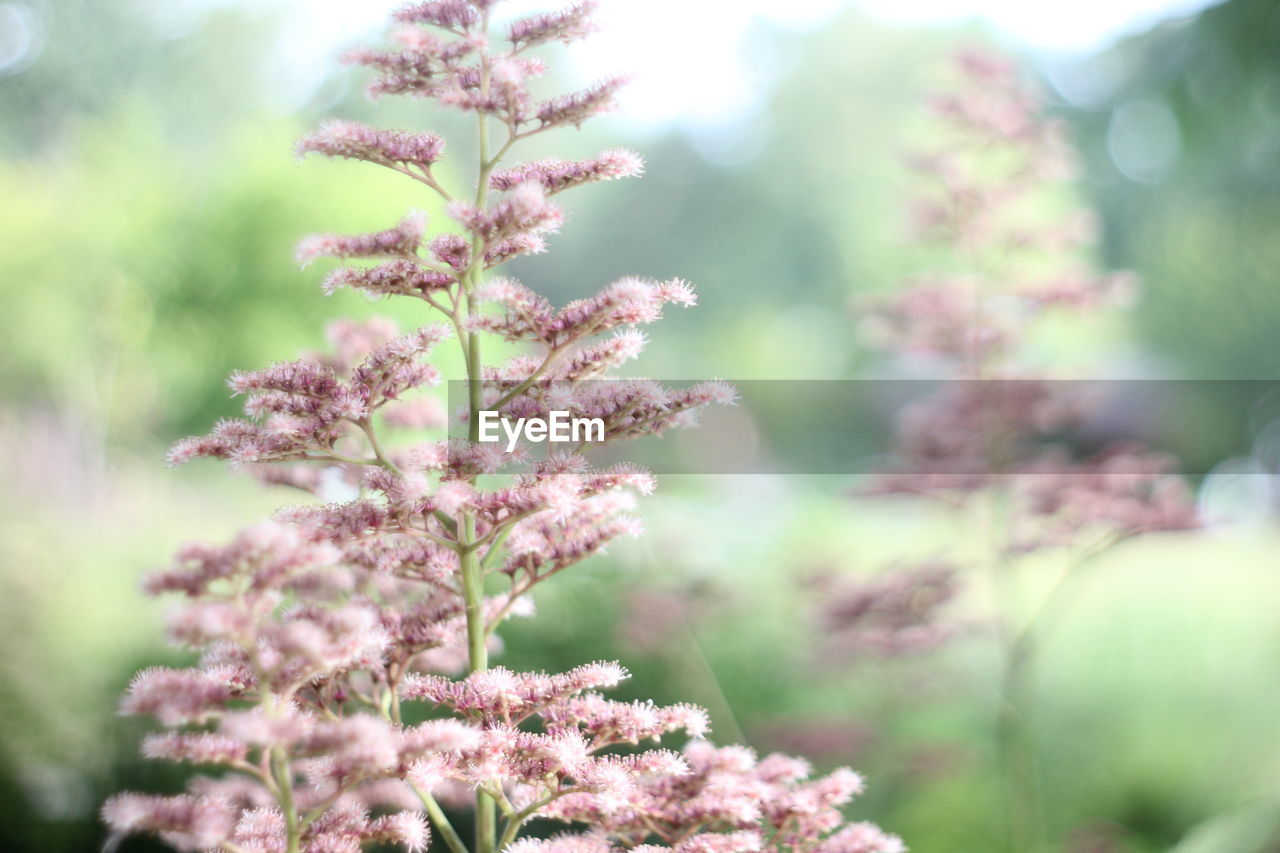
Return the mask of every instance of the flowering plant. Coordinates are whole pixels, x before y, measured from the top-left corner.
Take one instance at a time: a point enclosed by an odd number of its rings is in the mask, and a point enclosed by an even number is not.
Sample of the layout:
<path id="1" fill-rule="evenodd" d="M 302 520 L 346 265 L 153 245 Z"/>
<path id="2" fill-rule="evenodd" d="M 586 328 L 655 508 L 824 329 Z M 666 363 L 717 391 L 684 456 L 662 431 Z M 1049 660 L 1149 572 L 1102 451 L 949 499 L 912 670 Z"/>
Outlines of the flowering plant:
<path id="1" fill-rule="evenodd" d="M 732 401 L 732 390 L 714 381 L 677 391 L 646 381 L 589 382 L 639 354 L 646 339 L 632 327 L 657 320 L 666 304 L 693 305 L 688 284 L 626 278 L 558 310 L 519 282 L 489 272 L 514 257 L 542 252 L 563 215 L 550 197 L 581 184 L 639 174 L 642 161 L 630 151 L 610 151 L 586 161 L 542 160 L 498 168 L 514 145 L 553 129 L 578 125 L 610 107 L 622 79 L 537 102 L 529 85 L 547 69 L 529 49 L 590 34 L 593 3 L 515 21 L 500 36 L 490 24 L 495 0 L 431 0 L 395 12 L 394 49 L 353 51 L 350 60 L 375 70 L 370 94 L 420 97 L 476 116 L 475 191 L 464 200 L 438 172 L 446 144 L 437 136 L 334 121 L 298 143 L 299 153 L 366 161 L 398 172 L 443 198 L 455 227 L 427 238 L 425 217 L 414 212 L 388 230 L 359 236 L 315 235 L 298 246 L 303 265 L 322 257 L 374 261 L 335 269 L 324 286 L 419 300 L 444 322 L 399 335 L 386 321 L 336 323 L 330 330 L 333 352 L 230 377 L 247 414 L 173 448 L 173 463 L 212 456 L 320 498 L 339 483 L 357 494 L 347 502 L 293 506 L 221 546 L 192 544 L 146 582 L 147 591 L 182 596 L 168 623 L 172 640 L 202 654 L 196 666 L 141 671 L 122 702 L 124 713 L 152 715 L 168 730 L 145 739 L 145 755 L 222 768 L 223 775 L 195 777 L 186 793 L 172 796 L 118 794 L 102 810 L 116 834 L 153 832 L 176 849 L 263 853 L 353 851 L 381 842 L 421 851 L 433 833 L 454 853 L 603 853 L 617 848 L 719 853 L 771 850 L 811 853 L 895 853 L 902 843 L 868 824 L 843 824 L 839 808 L 861 789 L 861 778 L 845 768 L 815 779 L 803 760 L 707 744 L 708 717 L 695 706 L 612 701 L 600 694 L 627 676 L 618 663 L 592 662 L 561 674 L 520 673 L 488 665 L 502 621 L 527 609 L 532 588 L 637 529 L 630 495 L 653 490 L 653 477 L 634 466 L 594 469 L 575 451 L 535 460 L 478 441 L 481 411 L 521 417 L 562 409 L 602 420 L 605 441 L 648 435 L 687 423 L 700 406 Z M 451 337 L 459 343 L 466 369 L 468 441 L 392 442 L 387 432 L 440 428 L 444 412 L 423 390 L 442 378 L 424 357 Z M 481 342 L 491 336 L 530 346 L 531 355 L 486 365 Z M 545 839 L 519 837 L 534 817 L 573 824 L 578 831 Z M 450 823 L 445 807 L 474 807 L 475 838 L 470 849 Z M 680 752 L 637 745 L 681 731 L 694 738 Z"/>
<path id="2" fill-rule="evenodd" d="M 998 771 L 1004 790 L 1004 850 L 1041 850 L 1045 835 L 1037 758 L 1030 733 L 1037 645 L 1088 564 L 1120 543 L 1143 533 L 1197 528 L 1196 505 L 1172 458 L 1132 441 L 1115 441 L 1090 454 L 1072 446 L 1070 429 L 1085 420 L 1093 403 L 1077 383 L 1054 381 L 1036 360 L 1036 332 L 1056 311 L 1091 317 L 1131 298 L 1136 283 L 1128 273 L 1097 273 L 1083 257 L 1097 238 L 1090 213 L 1063 205 L 1060 197 L 1076 166 L 1062 126 L 1042 115 L 1040 99 L 1006 59 L 969 50 L 955 57 L 956 86 L 932 104 L 947 141 L 945 147 L 910 159 L 927 186 L 911 209 L 919 242 L 942 250 L 943 270 L 864 306 L 864 329 L 872 343 L 907 361 L 922 359 L 946 379 L 941 387 L 901 410 L 895 429 L 896 468 L 874 475 L 862 495 L 914 496 L 938 501 L 959 513 L 970 529 L 982 531 L 980 553 L 963 555 L 954 562 L 989 572 L 1001 652 L 997 729 Z M 952 632 L 931 606 L 950 597 L 953 566 L 942 572 L 928 566 L 888 581 L 846 590 L 823 586 L 825 614 L 835 630 L 864 639 L 882 612 L 897 613 L 899 602 L 925 600 L 927 621 L 901 618 L 890 633 L 900 649 L 927 646 Z M 1066 553 L 1065 568 L 1049 583 L 1027 584 L 1027 555 L 1052 549 Z"/>

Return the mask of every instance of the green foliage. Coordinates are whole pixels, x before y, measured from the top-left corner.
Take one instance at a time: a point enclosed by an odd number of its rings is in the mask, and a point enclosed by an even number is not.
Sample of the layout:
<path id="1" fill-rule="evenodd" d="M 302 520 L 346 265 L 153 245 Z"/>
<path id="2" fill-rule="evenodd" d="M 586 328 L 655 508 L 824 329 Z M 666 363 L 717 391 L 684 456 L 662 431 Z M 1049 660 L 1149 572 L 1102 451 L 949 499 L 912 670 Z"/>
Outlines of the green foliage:
<path id="1" fill-rule="evenodd" d="M 0 163 L 0 193 L 24 201 L 0 211 L 0 226 L 9 237 L 0 251 L 0 282 L 8 309 L 0 318 L 0 332 L 10 344 L 10 355 L 0 369 L 0 387 L 26 407 L 62 410 L 97 426 L 98 431 L 135 441 L 149 433 L 165 442 L 186 431 L 205 429 L 215 417 L 232 411 L 222 380 L 232 368 L 256 367 L 320 345 L 319 334 L 326 318 L 371 312 L 363 299 L 345 292 L 327 300 L 318 292 L 323 270 L 299 271 L 290 254 L 297 238 L 311 230 L 376 230 L 393 224 L 396 210 L 433 205 L 429 197 L 375 172 L 351 190 L 347 164 L 288 162 L 294 126 L 274 121 L 233 133 L 216 159 L 186 157 L 169 145 L 155 115 L 137 108 L 111 120 L 88 123 L 78 134 L 74 154 L 54 159 Z"/>
<path id="2" fill-rule="evenodd" d="M 23 20 L 29 22 L 28 57 L 0 74 L 0 151 L 23 156 L 59 148 L 77 134 L 83 117 L 103 118 L 113 115 L 122 99 L 142 98 L 164 118 L 164 133 L 196 148 L 216 137 L 227 116 L 255 110 L 261 104 L 263 62 L 276 28 L 268 16 L 238 10 L 206 11 L 195 2 L 102 2 L 98 0 L 23 0 L 15 4 Z"/>
<path id="3" fill-rule="evenodd" d="M 1121 43 L 1072 72 L 1097 83 L 1102 93 L 1067 113 L 1080 130 L 1088 160 L 1093 193 L 1105 222 L 1111 264 L 1135 269 L 1144 277 L 1145 293 L 1137 315 L 1139 329 L 1178 375 L 1214 378 L 1273 378 L 1280 369 L 1280 353 L 1270 343 L 1280 319 L 1280 268 L 1274 235 L 1280 216 L 1280 54 L 1274 48 L 1278 16 L 1271 0 L 1228 0 L 1190 19 L 1171 22 Z M 1168 112 L 1173 125 L 1151 127 L 1122 142 L 1142 156 L 1144 148 L 1172 145 L 1173 160 L 1156 174 L 1128 176 L 1116 162 L 1117 115 L 1133 104 Z"/>

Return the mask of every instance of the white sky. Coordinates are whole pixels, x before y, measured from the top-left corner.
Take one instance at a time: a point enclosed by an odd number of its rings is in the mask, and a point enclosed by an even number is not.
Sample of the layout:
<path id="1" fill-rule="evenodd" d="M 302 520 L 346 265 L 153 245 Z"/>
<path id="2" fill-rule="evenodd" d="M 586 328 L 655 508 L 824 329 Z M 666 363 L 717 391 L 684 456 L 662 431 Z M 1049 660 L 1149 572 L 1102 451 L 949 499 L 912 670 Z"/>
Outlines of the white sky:
<path id="1" fill-rule="evenodd" d="M 756 83 L 768 77 L 768 64 L 746 51 L 752 26 L 761 21 L 799 30 L 814 27 L 849 3 L 885 20 L 909 25 L 983 20 L 1011 39 L 1054 54 L 1088 51 L 1165 18 L 1189 14 L 1212 3 L 1208 0 L 886 0 L 602 0 L 604 32 L 575 51 L 575 70 L 589 78 L 620 72 L 637 74 L 636 82 L 626 93 L 622 111 L 628 123 L 653 130 L 673 124 L 706 131 L 731 124 L 750 110 Z M 378 34 L 389 9 L 402 5 L 403 0 L 275 0 L 296 10 L 280 59 L 282 67 L 310 71 L 330 61 L 340 47 Z M 511 14 L 561 5 L 569 0 L 510 0 L 499 8 Z M 710 113 L 701 93 L 710 90 L 720 94 Z M 308 72 L 304 79 L 315 80 L 318 75 Z"/>

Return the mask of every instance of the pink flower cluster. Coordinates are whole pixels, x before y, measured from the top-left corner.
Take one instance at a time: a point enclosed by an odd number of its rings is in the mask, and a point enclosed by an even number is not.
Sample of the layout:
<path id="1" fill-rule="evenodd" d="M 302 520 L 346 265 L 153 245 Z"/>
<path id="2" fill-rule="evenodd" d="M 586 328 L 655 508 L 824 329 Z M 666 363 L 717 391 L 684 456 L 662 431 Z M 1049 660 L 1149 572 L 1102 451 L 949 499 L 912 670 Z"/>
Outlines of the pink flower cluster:
<path id="1" fill-rule="evenodd" d="M 171 463 L 179 464 L 201 457 L 214 457 L 240 463 L 309 459 L 339 461 L 345 458 L 341 451 L 355 433 L 367 434 L 372 417 L 386 406 L 394 410 L 404 394 L 439 383 L 439 370 L 421 360 L 435 345 L 452 334 L 446 325 L 429 325 L 407 335 L 386 335 L 387 322 L 377 320 L 357 332 L 362 340 L 353 338 L 354 327 L 346 323 L 334 328 L 334 335 L 347 335 L 341 344 L 345 352 L 330 360 L 306 358 L 260 370 L 233 374 L 228 383 L 235 394 L 245 394 L 246 419 L 222 421 L 209 436 L 190 438 L 176 444 L 169 456 Z"/>
<path id="2" fill-rule="evenodd" d="M 180 598 L 169 617 L 169 638 L 193 654 L 193 665 L 139 672 L 121 704 L 123 713 L 153 716 L 166 730 L 146 738 L 144 755 L 212 768 L 174 796 L 123 794 L 108 800 L 102 815 L 115 834 L 153 833 L 176 849 L 233 853 L 353 853 L 373 844 L 422 851 L 433 838 L 454 853 L 490 853 L 536 847 L 671 847 L 692 853 L 745 850 L 895 853 L 902 843 L 865 824 L 842 826 L 839 809 L 861 786 L 848 770 L 814 780 L 802 761 L 706 745 L 707 715 L 693 706 L 614 701 L 601 694 L 627 675 L 617 663 L 593 663 L 559 674 L 521 673 L 489 665 L 504 620 L 530 613 L 533 587 L 640 528 L 630 509 L 655 486 L 652 475 L 629 464 L 597 469 L 571 447 L 536 461 L 477 441 L 477 415 L 484 406 L 517 415 L 560 406 L 608 418 L 607 440 L 637 438 L 689 423 L 702 406 L 732 403 L 734 390 L 719 382 L 669 390 L 653 382 L 607 378 L 647 342 L 634 326 L 656 321 L 666 304 L 693 305 L 688 284 L 627 278 L 558 310 L 517 281 L 485 278 L 490 269 L 518 255 L 540 252 L 564 215 L 548 198 L 576 186 L 641 173 L 639 156 L 616 149 L 586 161 L 540 160 L 498 168 L 512 145 L 550 128 L 576 125 L 609 107 L 621 80 L 608 80 L 577 94 L 536 100 L 529 86 L 546 68 L 528 49 L 590 34 L 592 2 L 512 23 L 504 46 L 492 47 L 491 0 L 429 0 L 399 10 L 393 50 L 355 50 L 349 58 L 374 70 L 373 94 L 407 94 L 475 113 L 479 132 L 473 197 L 461 198 L 433 169 L 446 152 L 440 137 L 332 121 L 298 143 L 298 153 L 364 161 L 401 173 L 438 195 L 453 224 L 430 233 L 426 216 L 411 213 L 392 229 L 365 235 L 313 235 L 298 246 L 298 261 L 363 259 L 330 272 L 324 286 L 413 299 L 442 322 L 402 335 L 386 319 L 333 324 L 330 352 L 231 376 L 231 389 L 245 397 L 245 415 L 174 447 L 172 463 L 213 456 L 242 466 L 266 483 L 287 485 L 308 497 L 222 545 L 192 544 L 146 581 L 146 591 Z M 446 339 L 458 343 L 467 374 L 469 440 L 427 440 L 420 432 L 443 427 L 444 407 L 428 393 L 441 374 L 425 360 Z M 528 821 L 538 818 L 573 823 L 581 834 L 545 842 L 518 840 Z M 497 335 L 527 350 L 499 366 L 484 363 L 484 341 Z M 475 838 L 464 842 L 443 807 L 463 808 L 474 807 Z M 671 735 L 693 739 L 683 752 L 649 747 Z"/>
<path id="3" fill-rule="evenodd" d="M 482 736 L 477 727 L 449 718 L 410 726 L 352 706 L 383 703 L 409 661 L 458 645 L 458 630 L 433 633 L 418 630 L 419 619 L 434 628 L 448 608 L 443 586 L 361 569 L 359 550 L 338 531 L 267 522 L 245 530 L 227 546 L 190 545 L 179 552 L 172 567 L 152 574 L 145 583 L 150 593 L 179 592 L 185 599 L 169 614 L 169 632 L 175 643 L 201 652 L 198 664 L 185 669 L 153 668 L 138 673 L 121 704 L 122 713 L 152 716 L 172 730 L 146 738 L 142 748 L 146 756 L 236 771 L 238 777 L 196 777 L 189 793 L 167 797 L 126 794 L 112 799 L 103 809 L 108 823 L 119 832 L 154 831 L 179 850 L 284 850 L 292 837 L 306 850 L 359 849 L 364 842 L 395 841 L 410 850 L 423 850 L 429 834 L 411 788 L 403 781 L 412 766 L 472 748 Z M 444 577 L 444 568 L 416 572 L 411 558 L 395 567 L 416 577 Z M 432 557 L 406 549 L 406 555 L 430 563 Z M 372 818 L 371 811 L 390 808 L 395 812 Z"/>
<path id="4" fill-rule="evenodd" d="M 808 853 L 899 853 L 906 849 L 900 840 L 867 823 L 844 824 L 839 808 L 863 789 L 863 779 L 845 767 L 814 780 L 808 762 L 776 753 L 759 760 L 752 750 L 739 746 L 719 748 L 697 740 L 687 746 L 681 758 L 689 769 L 683 774 L 643 774 L 625 798 L 588 792 L 567 794 L 548 806 L 547 816 L 596 826 L 593 832 L 520 842 L 511 849 L 526 853 L 603 853 L 620 849 L 662 851 L 667 844 L 671 849 L 693 853 L 752 853 L 763 850 L 790 850 Z"/>

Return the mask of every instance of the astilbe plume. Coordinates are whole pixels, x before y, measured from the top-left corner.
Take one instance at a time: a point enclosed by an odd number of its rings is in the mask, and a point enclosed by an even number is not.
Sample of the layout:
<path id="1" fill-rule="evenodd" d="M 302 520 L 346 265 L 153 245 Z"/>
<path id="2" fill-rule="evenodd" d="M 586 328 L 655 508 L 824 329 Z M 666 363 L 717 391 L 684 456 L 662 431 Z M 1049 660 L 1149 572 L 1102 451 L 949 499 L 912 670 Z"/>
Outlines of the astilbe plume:
<path id="1" fill-rule="evenodd" d="M 172 641 L 199 654 L 195 665 L 139 672 L 121 704 L 122 713 L 152 716 L 167 730 L 146 738 L 144 755 L 212 768 L 177 795 L 118 794 L 102 807 L 114 834 L 152 833 L 176 849 L 244 853 L 330 853 L 388 844 L 419 852 L 434 836 L 454 853 L 468 853 L 441 806 L 475 805 L 475 853 L 534 848 L 886 853 L 904 849 L 899 841 L 866 824 L 842 825 L 839 809 L 862 782 L 847 769 L 815 779 L 801 760 L 709 746 L 707 714 L 693 706 L 613 701 L 601 694 L 627 676 L 618 663 L 591 663 L 560 674 L 522 673 L 488 665 L 504 619 L 529 612 L 533 587 L 640 528 L 630 509 L 655 486 L 651 474 L 630 465 L 594 469 L 573 447 L 536 459 L 479 442 L 478 413 L 489 408 L 518 417 L 555 408 L 604 419 L 606 441 L 650 435 L 688 423 L 700 407 L 733 402 L 733 389 L 715 381 L 676 391 L 650 381 L 607 379 L 615 368 L 638 355 L 647 339 L 633 328 L 659 319 L 664 306 L 695 303 L 689 284 L 626 278 L 558 310 L 512 278 L 486 278 L 487 271 L 517 256 L 540 252 L 564 216 L 548 197 L 586 183 L 641 174 L 640 157 L 617 149 L 583 162 L 548 160 L 497 168 L 513 145 L 555 127 L 575 126 L 610 107 L 621 80 L 607 80 L 580 93 L 538 101 L 528 85 L 546 69 L 527 49 L 590 34 L 592 3 L 515 22 L 502 40 L 490 30 L 492 0 L 431 0 L 396 11 L 395 48 L 354 50 L 347 58 L 374 71 L 371 95 L 405 94 L 477 114 L 479 127 L 475 195 L 462 200 L 436 172 L 446 147 L 438 136 L 334 121 L 299 142 L 296 153 L 365 161 L 406 175 L 440 198 L 454 224 L 431 232 L 425 214 L 411 213 L 393 228 L 365 235 L 315 235 L 302 240 L 296 256 L 304 266 L 323 257 L 355 262 L 330 272 L 323 287 L 416 299 L 442 322 L 402 334 L 387 320 L 334 323 L 330 351 L 230 377 L 246 413 L 172 448 L 172 463 L 215 457 L 317 499 L 284 509 L 223 545 L 191 544 L 145 582 L 147 593 L 178 596 L 168 624 Z M 425 357 L 450 340 L 459 344 L 466 369 L 468 438 L 423 441 L 419 431 L 443 426 L 444 408 L 426 392 L 442 378 Z M 483 339 L 491 334 L 527 347 L 529 353 L 495 366 L 483 362 Z M 571 833 L 543 841 L 518 839 L 534 817 L 562 821 Z M 638 748 L 673 734 L 692 739 L 682 751 Z"/>
<path id="2" fill-rule="evenodd" d="M 998 752 L 1005 793 L 1005 850 L 1035 850 L 1043 843 L 1037 769 L 1030 737 L 1024 726 L 1031 693 L 1037 640 L 1082 569 L 1099 554 L 1138 534 L 1194 528 L 1198 522 L 1189 490 L 1170 458 L 1129 441 L 1081 456 L 1060 438 L 1088 416 L 1092 403 L 1076 384 L 1047 379 L 1027 355 L 1039 324 L 1054 313 L 1070 312 L 1087 317 L 1132 298 L 1135 282 L 1128 273 L 1095 273 L 1087 264 L 1094 237 L 1093 219 L 1081 210 L 1062 212 L 1061 192 L 1076 170 L 1061 124 L 1043 117 L 1040 100 L 1009 61 L 983 52 L 968 51 L 955 57 L 955 90 L 934 100 L 934 111 L 947 142 L 943 149 L 910 158 L 926 188 L 913 205 L 913 225 L 918 239 L 950 259 L 943 269 L 889 296 L 865 300 L 859 306 L 868 341 L 903 359 L 928 359 L 944 380 L 938 389 L 902 410 L 895 427 L 895 466 L 874 476 L 860 490 L 863 496 L 913 496 L 943 502 L 983 531 L 984 555 L 956 558 L 959 568 L 986 569 L 1005 603 L 1023 598 L 1018 571 L 1027 552 L 1063 549 L 1067 567 L 1029 615 L 998 605 L 996 619 L 1003 652 Z M 883 583 L 848 614 L 847 634 L 906 593 Z"/>

